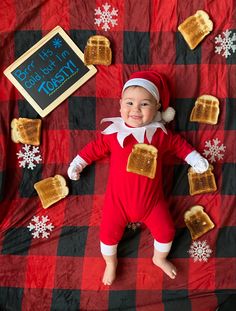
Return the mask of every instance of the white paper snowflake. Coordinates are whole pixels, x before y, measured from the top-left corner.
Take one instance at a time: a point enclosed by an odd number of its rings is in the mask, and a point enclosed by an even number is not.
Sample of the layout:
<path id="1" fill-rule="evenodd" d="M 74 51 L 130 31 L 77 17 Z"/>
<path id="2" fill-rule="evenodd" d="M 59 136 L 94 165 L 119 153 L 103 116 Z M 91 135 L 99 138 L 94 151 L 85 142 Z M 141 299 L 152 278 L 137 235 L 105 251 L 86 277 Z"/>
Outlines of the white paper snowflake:
<path id="1" fill-rule="evenodd" d="M 231 56 L 231 52 L 234 53 L 235 53 L 236 49 L 236 33 L 231 31 L 227 29 L 227 30 L 215 37 L 215 53 L 220 54 L 226 58 L 229 56 Z M 223 37 L 222 35 L 223 33 Z"/>
<path id="2" fill-rule="evenodd" d="M 195 262 L 197 261 L 202 262 L 202 261 L 207 262 L 212 252 L 212 251 L 206 241 L 205 240 L 203 241 L 194 241 L 190 247 L 189 251 L 188 252 Z"/>
<path id="3" fill-rule="evenodd" d="M 221 160 L 223 159 L 226 148 L 227 147 L 223 144 L 221 142 L 217 137 L 216 139 L 210 140 L 205 142 L 205 148 L 203 154 L 211 163 L 218 161 L 216 160 Z"/>
<path id="4" fill-rule="evenodd" d="M 103 6 L 102 4 L 103 9 L 102 10 L 99 6 L 98 9 L 95 9 L 95 16 L 98 16 L 98 18 L 95 17 L 95 25 L 99 26 L 98 27 L 102 26 L 101 28 L 106 31 L 110 30 L 110 26 L 115 27 L 113 26 L 117 25 L 117 19 L 113 17 L 118 16 L 118 9 L 112 8 L 110 7 L 112 6 L 107 3 L 106 2 Z"/>
<path id="5" fill-rule="evenodd" d="M 31 233 L 32 230 L 33 239 L 34 238 L 40 238 L 40 237 L 44 238 L 48 238 L 50 234 L 48 231 L 53 231 L 51 230 L 55 227 L 51 224 L 53 223 L 46 223 L 50 221 L 48 217 L 49 216 L 42 216 L 42 217 L 41 221 L 39 216 L 35 216 L 30 220 L 34 223 L 30 223 L 27 227 Z"/>
<path id="6" fill-rule="evenodd" d="M 17 154 L 16 152 L 17 157 L 19 160 L 19 167 L 21 167 L 33 170 L 36 166 L 35 162 L 36 164 L 40 163 L 42 160 L 39 149 L 39 147 L 37 147 L 30 145 L 25 144 L 22 148 Z"/>

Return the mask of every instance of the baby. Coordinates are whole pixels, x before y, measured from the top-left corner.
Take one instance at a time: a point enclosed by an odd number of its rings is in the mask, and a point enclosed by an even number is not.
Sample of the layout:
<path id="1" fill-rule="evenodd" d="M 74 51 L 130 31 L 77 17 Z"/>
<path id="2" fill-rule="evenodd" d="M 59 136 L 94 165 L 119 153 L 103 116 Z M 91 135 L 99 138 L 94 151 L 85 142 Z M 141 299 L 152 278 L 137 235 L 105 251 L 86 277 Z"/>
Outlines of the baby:
<path id="1" fill-rule="evenodd" d="M 141 71 L 132 74 L 129 79 L 124 85 L 120 101 L 120 109 L 121 117 L 112 118 L 102 120 L 112 122 L 96 139 L 85 146 L 72 161 L 68 169 L 68 177 L 73 180 L 78 180 L 84 167 L 105 156 L 110 155 L 110 169 L 102 215 L 100 231 L 100 242 L 101 252 L 106 264 L 103 279 L 104 285 L 111 285 L 116 278 L 117 258 L 117 246 L 128 223 L 140 222 L 146 225 L 154 239 L 154 252 L 152 260 L 154 264 L 163 270 L 173 280 L 177 274 L 177 268 L 167 259 L 175 233 L 174 225 L 167 204 L 164 199 L 162 184 L 162 161 L 168 152 L 173 153 L 181 159 L 185 160 L 198 173 L 202 173 L 208 169 L 209 163 L 189 144 L 179 135 L 173 133 L 165 127 L 165 123 L 171 121 L 174 117 L 175 110 L 169 106 L 170 93 L 164 76 L 155 71 Z M 158 151 L 155 177 L 152 179 L 126 170 L 128 158 L 133 148 L 136 143 L 143 143 L 153 145 Z"/>

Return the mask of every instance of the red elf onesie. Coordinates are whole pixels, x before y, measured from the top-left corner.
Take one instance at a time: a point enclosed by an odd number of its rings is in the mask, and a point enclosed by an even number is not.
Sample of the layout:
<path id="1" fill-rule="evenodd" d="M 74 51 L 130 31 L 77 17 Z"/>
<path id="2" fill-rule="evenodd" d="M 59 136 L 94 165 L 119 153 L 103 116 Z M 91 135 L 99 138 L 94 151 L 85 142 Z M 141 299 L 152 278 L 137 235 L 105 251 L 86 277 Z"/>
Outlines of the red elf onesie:
<path id="1" fill-rule="evenodd" d="M 110 164 L 109 175 L 102 214 L 102 219 L 100 229 L 100 233 L 101 251 L 103 255 L 114 255 L 117 251 L 117 246 L 122 237 L 124 230 L 128 223 L 133 222 L 140 222 L 145 224 L 150 231 L 154 239 L 154 246 L 158 251 L 165 252 L 169 252 L 175 233 L 174 225 L 164 198 L 162 184 L 162 165 L 163 159 L 169 152 L 184 160 L 194 168 L 196 172 L 201 173 L 208 169 L 208 162 L 185 140 L 180 135 L 172 133 L 163 125 L 173 119 L 174 115 L 174 110 L 169 105 L 170 94 L 164 77 L 155 71 L 141 71 L 133 74 L 125 84 L 122 93 L 127 88 L 131 86 L 141 86 L 151 93 L 158 102 L 161 102 L 162 108 L 162 113 L 158 111 L 154 121 L 147 125 L 133 128 L 126 125 L 123 119 L 119 117 L 103 119 L 102 122 L 113 122 L 101 133 L 99 133 L 96 139 L 85 146 L 78 154 L 71 163 L 68 169 L 68 176 L 73 180 L 79 179 L 79 175 L 85 166 L 107 155 L 110 157 Z M 151 178 L 127 171 L 127 162 L 134 146 L 138 143 L 152 144 L 158 151 L 155 178 Z"/>

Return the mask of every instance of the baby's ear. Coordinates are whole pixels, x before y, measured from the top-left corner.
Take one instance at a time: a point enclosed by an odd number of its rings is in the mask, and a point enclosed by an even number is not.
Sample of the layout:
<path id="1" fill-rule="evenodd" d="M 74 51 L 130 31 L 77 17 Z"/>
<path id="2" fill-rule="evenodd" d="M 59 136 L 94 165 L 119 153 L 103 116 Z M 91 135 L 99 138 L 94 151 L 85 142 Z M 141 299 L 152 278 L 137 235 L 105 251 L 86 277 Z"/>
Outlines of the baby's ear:
<path id="1" fill-rule="evenodd" d="M 157 110 L 159 110 L 161 107 L 161 103 L 159 102 L 157 102 L 156 105 Z"/>

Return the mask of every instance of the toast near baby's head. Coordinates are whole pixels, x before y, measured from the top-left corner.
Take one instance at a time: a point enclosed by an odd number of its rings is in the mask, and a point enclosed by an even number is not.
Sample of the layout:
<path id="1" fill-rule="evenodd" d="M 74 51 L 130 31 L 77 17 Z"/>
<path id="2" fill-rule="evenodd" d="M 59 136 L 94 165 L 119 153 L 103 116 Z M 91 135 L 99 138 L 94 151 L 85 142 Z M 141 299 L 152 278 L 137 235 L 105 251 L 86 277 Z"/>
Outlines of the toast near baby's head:
<path id="1" fill-rule="evenodd" d="M 67 186 L 66 185 L 66 181 L 63 176 L 59 175 L 55 175 L 54 177 L 50 177 L 42 180 L 34 184 L 34 187 L 37 192 L 42 204 L 43 208 L 47 208 L 53 204 L 64 198 L 69 194 L 69 190 Z"/>
<path id="2" fill-rule="evenodd" d="M 196 173 L 192 167 L 190 167 L 188 171 L 188 175 L 189 189 L 190 195 L 202 194 L 207 193 L 214 192 L 218 189 L 217 188 L 214 175 L 212 171 L 213 171 L 213 166 L 211 165 L 210 164 L 208 170 L 203 173 Z"/>
<path id="3" fill-rule="evenodd" d="M 213 28 L 213 24 L 208 15 L 205 11 L 201 10 L 198 10 L 194 15 L 190 16 L 186 19 L 178 26 L 178 29 L 184 38 L 191 50 L 193 50 L 204 38 L 206 36 L 211 32 Z"/>
<path id="4" fill-rule="evenodd" d="M 15 118 L 11 121 L 11 137 L 13 141 L 13 142 L 26 144 L 33 145 L 37 146 L 40 145 L 41 125 L 41 119 Z"/>
<path id="5" fill-rule="evenodd" d="M 200 95 L 202 96 L 198 97 L 193 108 L 191 112 L 190 119 L 190 121 L 195 122 L 204 123 L 213 125 L 217 124 L 220 110 L 219 107 L 219 100 L 215 97 L 211 95 Z"/>
<path id="6" fill-rule="evenodd" d="M 129 156 L 127 164 L 127 171 L 148 177 L 152 179 L 155 177 L 156 170 L 157 160 L 158 151 L 154 146 L 142 143 L 138 143 L 140 144 L 135 144 Z"/>
<path id="7" fill-rule="evenodd" d="M 205 212 L 203 207 L 199 205 L 194 205 L 196 206 L 193 206 L 188 210 L 184 213 L 184 220 L 188 229 L 189 229 L 192 239 L 195 240 L 200 237 L 207 232 L 215 227 L 214 223 L 211 220 L 207 213 Z"/>
<path id="8" fill-rule="evenodd" d="M 112 56 L 112 54 L 110 46 L 110 42 L 105 36 L 99 35 L 94 35 L 89 38 L 86 45 L 84 52 L 84 61 L 85 65 L 107 65 L 107 66 L 111 64 Z"/>

